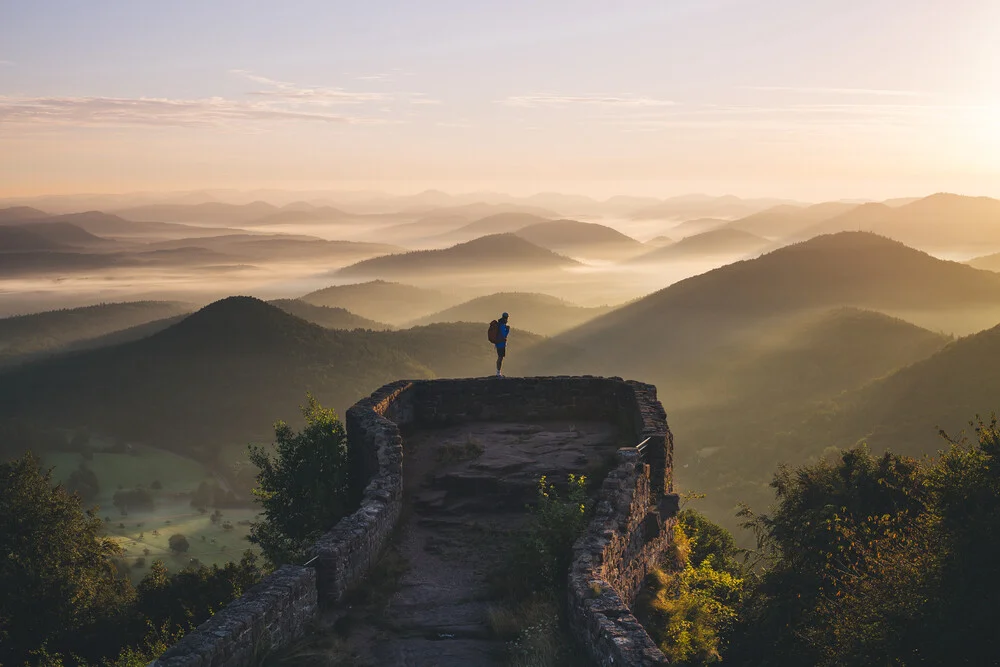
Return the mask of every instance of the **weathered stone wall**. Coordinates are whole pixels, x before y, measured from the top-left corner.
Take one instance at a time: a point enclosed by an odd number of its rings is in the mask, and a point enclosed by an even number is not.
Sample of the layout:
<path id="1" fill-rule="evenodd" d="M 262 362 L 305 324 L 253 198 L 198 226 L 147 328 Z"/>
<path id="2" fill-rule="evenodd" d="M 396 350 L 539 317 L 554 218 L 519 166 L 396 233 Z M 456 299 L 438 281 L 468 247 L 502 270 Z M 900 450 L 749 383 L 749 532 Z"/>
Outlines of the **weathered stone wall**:
<path id="1" fill-rule="evenodd" d="M 658 494 L 650 474 L 652 468 L 635 448 L 624 448 L 618 451 L 619 465 L 609 473 L 602 486 L 595 514 L 586 532 L 574 546 L 574 557 L 569 576 L 569 606 L 572 629 L 599 666 L 647 666 L 668 664 L 665 657 L 632 613 L 630 607 L 646 574 L 655 567 L 668 546 L 677 510 L 677 496 Z"/>
<path id="2" fill-rule="evenodd" d="M 349 588 L 362 581 L 390 538 L 403 508 L 404 432 L 410 428 L 443 426 L 470 421 L 603 420 L 617 423 L 645 447 L 618 450 L 619 465 L 610 472 L 601 489 L 595 517 L 576 547 L 570 579 L 570 603 L 575 633 L 601 665 L 665 665 L 664 658 L 628 609 L 643 578 L 666 547 L 677 499 L 671 495 L 672 440 L 655 387 L 618 378 L 566 377 L 400 381 L 387 385 L 349 409 L 345 416 L 352 478 L 362 481 L 354 491 L 360 507 L 321 537 L 313 547 L 308 568 L 285 566 L 213 617 L 154 662 L 154 667 L 243 667 L 252 665 L 259 650 L 281 648 L 298 638 L 315 615 L 317 604 L 335 604 Z"/>
<path id="3" fill-rule="evenodd" d="M 316 574 L 312 568 L 286 565 L 274 572 L 185 637 L 153 662 L 148 667 L 215 667 L 225 665 L 254 665 L 267 652 L 286 646 L 303 636 L 318 612 Z"/>
<path id="4" fill-rule="evenodd" d="M 356 480 L 368 480 L 362 490 L 359 509 L 339 522 L 334 528 L 319 539 L 312 550 L 317 573 L 320 600 L 325 604 L 336 603 L 350 587 L 363 579 L 389 539 L 402 509 L 403 444 L 400 428 L 414 421 L 412 382 L 401 381 L 383 387 L 348 410 L 345 419 L 348 442 L 348 453 Z"/>

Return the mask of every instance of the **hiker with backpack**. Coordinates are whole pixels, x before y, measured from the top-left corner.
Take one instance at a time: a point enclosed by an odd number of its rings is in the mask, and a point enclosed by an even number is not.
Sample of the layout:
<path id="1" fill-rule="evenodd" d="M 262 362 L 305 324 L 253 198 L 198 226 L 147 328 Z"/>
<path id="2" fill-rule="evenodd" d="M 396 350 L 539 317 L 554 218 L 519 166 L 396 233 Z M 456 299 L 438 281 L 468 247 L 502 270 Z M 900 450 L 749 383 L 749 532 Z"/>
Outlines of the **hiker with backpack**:
<path id="1" fill-rule="evenodd" d="M 495 320 L 491 321 L 488 331 L 488 340 L 495 345 L 497 353 L 496 372 L 497 377 L 503 377 L 501 371 L 503 360 L 505 356 L 505 350 L 507 338 L 511 329 L 508 324 L 508 313 L 504 312 L 499 320 Z"/>

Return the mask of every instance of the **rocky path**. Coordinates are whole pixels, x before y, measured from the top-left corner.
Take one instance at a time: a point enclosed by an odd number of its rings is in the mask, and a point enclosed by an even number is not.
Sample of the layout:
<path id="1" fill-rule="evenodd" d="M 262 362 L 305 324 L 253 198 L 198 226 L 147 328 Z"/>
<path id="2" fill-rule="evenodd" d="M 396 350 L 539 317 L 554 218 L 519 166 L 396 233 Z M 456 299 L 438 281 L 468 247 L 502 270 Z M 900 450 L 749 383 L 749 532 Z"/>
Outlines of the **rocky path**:
<path id="1" fill-rule="evenodd" d="M 619 443 L 617 428 L 602 422 L 505 424 L 477 423 L 451 428 L 419 432 L 405 439 L 404 473 L 406 501 L 401 526 L 385 563 L 375 569 L 366 588 L 387 590 L 355 604 L 328 621 L 328 631 L 336 635 L 335 656 L 324 664 L 420 667 L 497 666 L 505 664 L 505 644 L 491 628 L 490 613 L 496 602 L 489 578 L 504 559 L 504 535 L 526 521 L 525 504 L 534 498 L 539 476 L 546 475 L 552 480 L 564 480 L 568 474 L 592 471 L 607 464 Z"/>

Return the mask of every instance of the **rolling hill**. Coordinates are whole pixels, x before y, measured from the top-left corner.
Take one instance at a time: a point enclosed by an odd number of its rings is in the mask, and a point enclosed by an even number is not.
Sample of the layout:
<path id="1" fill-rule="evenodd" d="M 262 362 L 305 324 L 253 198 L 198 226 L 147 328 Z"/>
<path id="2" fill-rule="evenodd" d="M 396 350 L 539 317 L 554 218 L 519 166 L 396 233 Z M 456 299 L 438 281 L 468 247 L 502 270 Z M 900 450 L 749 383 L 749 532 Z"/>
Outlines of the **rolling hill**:
<path id="1" fill-rule="evenodd" d="M 391 242 L 398 243 L 444 235 L 457 230 L 475 221 L 494 215 L 507 213 L 526 214 L 546 219 L 553 219 L 560 216 L 550 211 L 539 207 L 506 203 L 488 204 L 482 202 L 462 205 L 435 208 L 414 221 L 390 226 L 378 230 L 379 237 Z M 487 233 L 497 233 L 495 230 Z"/>
<path id="2" fill-rule="evenodd" d="M 939 193 L 910 203 L 895 207 L 882 204 L 870 204 L 862 206 L 803 230 L 799 236 L 805 237 L 848 230 L 862 230 L 880 234 L 921 249 L 941 251 L 972 252 L 1000 248 L 1000 200 L 983 197 L 969 197 L 946 193 Z"/>
<path id="3" fill-rule="evenodd" d="M 733 195 L 716 196 L 693 194 L 669 198 L 655 205 L 641 208 L 631 214 L 632 219 L 685 219 L 709 217 L 731 219 L 743 217 L 776 205 L 787 203 L 780 200 L 766 199 L 742 199 Z"/>
<path id="4" fill-rule="evenodd" d="M 116 239 L 148 239 L 152 237 L 191 237 L 217 234 L 233 231 L 226 228 L 211 228 L 172 223 L 156 222 L 130 221 L 119 216 L 99 211 L 87 211 L 40 218 L 36 217 L 25 220 L 0 220 L 0 225 L 30 225 L 48 223 L 69 223 L 93 235 Z"/>
<path id="5" fill-rule="evenodd" d="M 401 325 L 414 319 L 453 305 L 455 299 L 435 290 L 427 289 L 399 283 L 377 280 L 363 283 L 333 286 L 314 291 L 300 297 L 301 301 L 320 306 L 342 308 L 366 318 L 395 325 Z"/>
<path id="6" fill-rule="evenodd" d="M 605 259 L 616 259 L 637 254 L 644 249 L 641 243 L 605 225 L 568 220 L 553 220 L 533 224 L 518 230 L 516 235 L 538 246 L 563 254 Z"/>
<path id="7" fill-rule="evenodd" d="M 55 357 L 0 372 L 0 418 L 14 416 L 37 423 L 88 428 L 103 434 L 156 445 L 214 462 L 222 446 L 272 440 L 274 419 L 283 418 L 294 421 L 307 391 L 339 411 L 386 382 L 400 378 L 432 377 L 437 374 L 490 374 L 495 355 L 477 327 L 469 325 L 437 325 L 406 332 L 339 331 L 322 328 L 250 297 L 232 297 L 213 303 L 153 336 L 117 346 Z M 524 333 L 518 345 L 528 346 L 536 338 Z M 473 338 L 472 327 L 481 335 Z"/>
<path id="8" fill-rule="evenodd" d="M 482 325 L 499 317 L 503 311 L 511 314 L 510 323 L 514 332 L 527 331 L 547 336 L 553 335 L 574 327 L 609 311 L 609 307 L 584 308 L 546 294 L 516 293 L 498 293 L 477 298 L 413 321 L 411 325 L 424 325 L 442 322 L 473 322 Z"/>
<path id="9" fill-rule="evenodd" d="M 339 270 L 335 275 L 345 277 L 395 278 L 431 274 L 438 276 L 444 274 L 554 270 L 579 264 L 573 260 L 540 247 L 512 234 L 501 234 L 488 236 L 440 250 L 415 251 L 365 260 Z"/>
<path id="10" fill-rule="evenodd" d="M 740 256 L 758 251 L 768 245 L 767 240 L 743 230 L 723 228 L 686 237 L 675 243 L 642 254 L 631 259 L 628 263 L 647 264 L 680 260 L 695 260 L 708 257 L 731 256 Z"/>
<path id="11" fill-rule="evenodd" d="M 243 205 L 212 202 L 189 205 L 185 204 L 157 204 L 120 209 L 114 212 L 122 218 L 137 222 L 199 223 L 228 226 L 245 224 L 280 212 L 279 208 L 265 202 L 258 201 Z"/>
<path id="12" fill-rule="evenodd" d="M 456 229 L 427 239 L 431 241 L 453 244 L 469 241 L 486 235 L 502 233 L 513 233 L 536 223 L 545 222 L 547 218 L 528 213 L 506 212 L 487 216 Z"/>
<path id="13" fill-rule="evenodd" d="M 593 372 L 643 376 L 653 381 L 681 368 L 697 369 L 728 346 L 743 345 L 749 327 L 772 318 L 784 317 L 797 312 L 841 306 L 852 306 L 888 312 L 917 310 L 941 313 L 944 322 L 962 308 L 977 310 L 1000 306 L 1000 275 L 938 259 L 889 239 L 866 233 L 848 232 L 815 238 L 751 260 L 738 262 L 677 283 L 556 337 L 556 341 L 579 348 L 578 359 L 561 361 L 572 366 L 583 363 L 593 364 Z"/>
<path id="14" fill-rule="evenodd" d="M 64 222 L 38 222 L 34 223 L 0 226 L 0 252 L 25 252 L 54 250 L 107 248 L 117 245 L 113 241 L 96 236 L 74 225 Z"/>
<path id="15" fill-rule="evenodd" d="M 38 209 L 26 206 L 14 206 L 0 209 L 0 224 L 15 223 L 52 217 L 50 214 Z"/>
<path id="16" fill-rule="evenodd" d="M 858 207 L 857 204 L 841 202 L 827 202 L 805 207 L 789 205 L 780 205 L 728 223 L 726 227 L 739 230 L 770 239 L 781 239 L 800 232 L 821 222 L 845 214 Z"/>
<path id="17" fill-rule="evenodd" d="M 254 226 L 275 225 L 299 223 L 319 223 L 331 221 L 337 221 L 357 217 L 330 206 L 314 207 L 306 210 L 284 207 L 280 211 L 268 214 L 262 217 L 246 221 L 240 224 L 250 227 Z"/>
<path id="18" fill-rule="evenodd" d="M 981 270 L 987 270 L 996 272 L 1000 272 L 1000 253 L 995 253 L 993 254 L 977 257 L 966 262 L 968 265 Z"/>
<path id="19" fill-rule="evenodd" d="M 10 317 L 0 319 L 0 366 L 43 353 L 53 353 L 68 348 L 73 344 L 154 321 L 185 314 L 192 310 L 187 304 L 172 302 L 147 302 L 113 303 Z"/>
<path id="20" fill-rule="evenodd" d="M 807 418 L 798 433 L 817 432 L 821 434 L 818 445 L 845 447 L 863 439 L 876 451 L 888 449 L 910 455 L 932 454 L 947 445 L 938 435 L 941 428 L 954 438 L 963 430 L 969 431 L 968 422 L 978 415 L 987 419 L 992 412 L 1000 412 L 1000 378 L 992 370 L 992 362 L 1000 357 L 1000 325 L 976 334 L 958 339 L 931 356 L 899 370 L 878 381 L 836 398 L 823 410 Z"/>
<path id="21" fill-rule="evenodd" d="M 716 229 L 720 228 L 730 223 L 730 220 L 718 218 L 697 218 L 688 220 L 669 228 L 669 234 L 678 239 L 699 234 Z"/>
<path id="22" fill-rule="evenodd" d="M 343 308 L 315 305 L 299 299 L 277 299 L 267 302 L 271 305 L 276 306 L 285 312 L 328 329 L 335 329 L 348 330 L 361 329 L 377 331 L 392 329 L 389 325 L 359 316 Z"/>
<path id="23" fill-rule="evenodd" d="M 681 488 L 706 493 L 699 507 L 735 531 L 739 528 L 734 512 L 741 501 L 761 511 L 773 501 L 773 490 L 767 485 L 779 463 L 796 465 L 824 455 L 833 441 L 829 436 L 829 423 L 819 419 L 800 428 L 811 417 L 829 415 L 828 403 L 934 354 L 947 345 L 950 339 L 880 313 L 847 308 L 804 314 L 775 323 L 754 340 L 750 340 L 724 364 L 712 364 L 697 377 L 674 378 L 674 383 L 690 384 L 699 394 L 700 401 L 669 401 L 672 430 L 697 446 L 686 457 L 687 464 L 676 469 L 675 480 Z"/>

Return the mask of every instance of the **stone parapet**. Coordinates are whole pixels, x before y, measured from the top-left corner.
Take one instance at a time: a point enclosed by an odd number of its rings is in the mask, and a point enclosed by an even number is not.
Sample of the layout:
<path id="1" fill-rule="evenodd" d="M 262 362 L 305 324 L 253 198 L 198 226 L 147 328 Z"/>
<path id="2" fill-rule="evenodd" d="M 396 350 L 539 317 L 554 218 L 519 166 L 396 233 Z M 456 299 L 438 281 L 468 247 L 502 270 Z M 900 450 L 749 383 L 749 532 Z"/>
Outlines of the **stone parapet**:
<path id="1" fill-rule="evenodd" d="M 386 385 L 348 410 L 345 416 L 349 460 L 358 508 L 319 539 L 311 550 L 309 567 L 283 567 L 207 621 L 152 663 L 151 667 L 251 667 L 262 650 L 277 650 L 296 640 L 315 617 L 318 605 L 337 604 L 348 590 L 362 581 L 388 542 L 402 511 L 405 450 L 403 434 L 413 428 L 431 428 L 475 421 L 603 420 L 619 424 L 643 449 L 625 448 L 618 451 L 618 465 L 609 473 L 600 490 L 594 518 L 574 548 L 574 559 L 569 578 L 570 613 L 574 632 L 599 665 L 663 665 L 666 660 L 628 609 L 643 579 L 667 547 L 674 517 L 661 515 L 661 508 L 671 508 L 672 474 L 672 438 L 654 386 L 615 378 L 560 376 L 525 378 L 485 378 L 401 381 Z"/>

